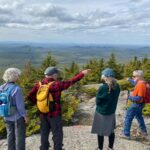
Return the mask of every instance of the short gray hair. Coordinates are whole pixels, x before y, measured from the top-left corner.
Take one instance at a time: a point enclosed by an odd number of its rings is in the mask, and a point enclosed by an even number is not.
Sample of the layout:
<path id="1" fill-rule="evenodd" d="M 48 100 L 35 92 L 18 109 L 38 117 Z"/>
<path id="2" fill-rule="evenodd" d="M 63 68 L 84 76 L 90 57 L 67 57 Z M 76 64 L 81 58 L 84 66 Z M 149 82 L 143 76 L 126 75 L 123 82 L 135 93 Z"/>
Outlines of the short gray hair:
<path id="1" fill-rule="evenodd" d="M 141 70 L 135 70 L 134 72 L 133 70 L 133 75 L 136 76 L 143 77 L 144 75 L 143 71 Z"/>
<path id="2" fill-rule="evenodd" d="M 6 82 L 14 82 L 18 79 L 21 74 L 21 73 L 20 69 L 16 68 L 9 68 L 6 70 L 5 71 L 3 75 L 3 80 Z"/>

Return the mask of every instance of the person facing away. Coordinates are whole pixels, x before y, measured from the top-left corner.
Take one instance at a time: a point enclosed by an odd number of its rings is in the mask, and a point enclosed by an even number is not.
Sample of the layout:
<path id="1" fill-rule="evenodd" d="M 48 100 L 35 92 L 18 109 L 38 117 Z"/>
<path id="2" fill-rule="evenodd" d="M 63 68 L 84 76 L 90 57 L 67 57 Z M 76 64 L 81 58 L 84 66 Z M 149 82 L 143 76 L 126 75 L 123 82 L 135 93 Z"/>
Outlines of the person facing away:
<path id="1" fill-rule="evenodd" d="M 103 150 L 104 136 L 108 136 L 109 138 L 109 143 L 108 150 L 113 150 L 114 141 L 115 139 L 115 135 L 114 131 L 116 123 L 115 114 L 116 109 L 119 95 L 120 93 L 120 87 L 114 77 L 114 73 L 112 69 L 108 68 L 107 68 L 102 71 L 102 73 L 101 78 L 104 83 L 102 85 L 101 83 L 96 96 L 96 109 L 92 127 L 92 133 L 97 134 L 98 146 L 99 147 L 95 149 L 98 150 Z"/>
<path id="2" fill-rule="evenodd" d="M 74 84 L 80 80 L 87 74 L 90 72 L 90 69 L 84 70 L 82 71 L 78 74 L 73 77 L 69 80 L 63 81 L 58 81 L 59 72 L 60 72 L 58 68 L 54 67 L 49 67 L 44 71 L 45 77 L 46 78 L 42 79 L 42 84 L 47 84 L 51 82 L 53 82 L 49 88 L 49 91 L 52 95 L 54 103 L 52 104 L 50 104 L 50 110 L 48 113 L 44 113 L 40 112 L 41 130 L 41 143 L 40 150 L 48 150 L 49 148 L 49 142 L 48 140 L 50 131 L 52 131 L 53 137 L 54 146 L 54 150 L 62 150 L 63 142 L 63 126 L 62 122 L 61 101 L 61 92 L 66 89 L 67 89 Z M 35 103 L 37 102 L 36 95 L 39 88 L 39 83 L 36 83 L 35 85 L 29 93 L 28 98 L 31 102 Z"/>
<path id="3" fill-rule="evenodd" d="M 9 68 L 4 72 L 3 76 L 3 80 L 6 82 L 4 84 L 0 86 L 0 89 L 3 90 L 8 88 L 12 88 L 11 93 L 11 98 L 13 99 L 13 103 L 15 107 L 15 110 L 13 114 L 8 116 L 9 117 L 4 117 L 4 121 L 6 125 L 7 134 L 7 138 L 8 150 L 25 150 L 25 132 L 26 130 L 25 123 L 27 123 L 27 116 L 25 108 L 24 99 L 23 94 L 21 89 L 16 83 L 16 82 L 19 78 L 21 74 L 21 71 L 17 68 Z"/>
<path id="4" fill-rule="evenodd" d="M 146 94 L 146 82 L 144 80 L 143 75 L 144 75 L 142 70 L 136 70 L 134 71 L 133 72 L 133 80 L 129 78 L 128 81 L 132 83 L 135 87 L 131 95 L 129 95 L 128 99 L 132 101 L 132 103 L 130 107 L 127 110 L 124 122 L 123 137 L 127 139 L 130 139 L 130 130 L 134 116 L 137 120 L 139 125 L 140 131 L 141 129 L 142 134 L 146 136 L 147 135 L 147 131 L 143 116 L 142 115 L 142 110 L 144 106 L 143 100 Z"/>

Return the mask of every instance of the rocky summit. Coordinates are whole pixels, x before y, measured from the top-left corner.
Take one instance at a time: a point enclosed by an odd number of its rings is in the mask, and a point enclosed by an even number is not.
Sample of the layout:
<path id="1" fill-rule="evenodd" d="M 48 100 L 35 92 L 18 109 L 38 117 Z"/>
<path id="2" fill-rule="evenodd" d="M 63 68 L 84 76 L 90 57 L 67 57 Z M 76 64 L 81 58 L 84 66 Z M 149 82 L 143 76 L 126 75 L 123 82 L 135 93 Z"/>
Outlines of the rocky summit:
<path id="1" fill-rule="evenodd" d="M 63 142 L 65 150 L 94 150 L 97 146 L 97 136 L 93 134 L 91 134 L 91 129 L 92 121 L 95 109 L 95 98 L 94 98 L 87 100 L 85 95 L 84 99 L 82 96 L 82 100 L 79 106 L 78 110 L 74 116 L 73 120 L 73 124 L 72 126 L 68 126 L 63 128 L 64 132 L 64 142 Z M 131 136 L 132 134 L 131 140 L 128 140 L 121 138 L 120 134 L 121 135 L 123 127 L 123 122 L 124 118 L 126 101 L 127 93 L 126 91 L 121 91 L 116 112 L 117 125 L 116 132 L 116 136 L 114 148 L 116 150 L 150 150 L 150 117 L 146 117 L 144 116 L 147 128 L 148 128 L 148 132 L 149 136 L 145 137 L 140 134 L 137 122 L 134 119 L 131 130 Z M 38 150 L 40 145 L 40 136 L 41 135 L 37 134 L 26 138 L 26 150 Z M 7 146 L 6 139 L 2 139 L 4 140 L 0 140 L 0 150 L 6 150 Z M 109 138 L 105 137 L 104 146 L 104 150 L 107 150 L 108 146 L 108 139 Z M 51 147 L 50 146 L 49 150 L 53 150 L 53 147 L 52 134 L 51 134 L 49 139 Z"/>

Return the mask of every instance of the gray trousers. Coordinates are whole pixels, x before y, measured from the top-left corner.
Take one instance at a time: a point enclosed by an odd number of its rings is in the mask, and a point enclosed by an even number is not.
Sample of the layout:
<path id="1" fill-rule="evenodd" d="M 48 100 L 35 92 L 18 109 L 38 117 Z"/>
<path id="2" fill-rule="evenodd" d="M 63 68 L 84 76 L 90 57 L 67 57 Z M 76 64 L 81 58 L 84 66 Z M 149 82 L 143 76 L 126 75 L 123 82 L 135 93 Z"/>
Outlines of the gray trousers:
<path id="1" fill-rule="evenodd" d="M 63 131 L 62 118 L 61 116 L 50 118 L 45 116 L 41 116 L 40 118 L 41 122 L 41 143 L 40 150 L 48 150 L 49 148 L 49 136 L 51 130 L 52 132 L 53 136 L 52 140 L 53 138 L 54 146 L 54 150 L 62 150 L 63 136 Z"/>
<path id="2" fill-rule="evenodd" d="M 25 122 L 23 117 L 19 118 L 16 122 L 10 121 L 5 121 L 6 124 L 7 136 L 8 150 L 25 150 L 25 130 L 26 132 Z"/>

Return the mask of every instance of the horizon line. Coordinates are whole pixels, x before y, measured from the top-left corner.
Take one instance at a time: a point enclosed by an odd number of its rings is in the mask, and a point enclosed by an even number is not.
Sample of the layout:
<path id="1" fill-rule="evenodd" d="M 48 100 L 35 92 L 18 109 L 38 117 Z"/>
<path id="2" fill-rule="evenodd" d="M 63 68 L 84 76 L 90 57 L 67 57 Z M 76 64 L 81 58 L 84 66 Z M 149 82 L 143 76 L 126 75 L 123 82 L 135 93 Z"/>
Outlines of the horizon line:
<path id="1" fill-rule="evenodd" d="M 87 43 L 73 42 L 52 42 L 44 41 L 46 42 L 42 41 L 43 42 L 37 41 L 16 41 L 16 40 L 14 41 L 10 40 L 4 41 L 0 40 L 0 43 L 10 43 L 14 44 L 12 43 L 21 44 L 29 44 L 27 43 L 32 44 L 53 44 L 68 45 L 90 45 L 88 46 L 92 45 L 95 46 L 93 45 L 101 46 L 99 45 L 110 46 L 141 46 L 143 47 L 150 46 L 150 43 L 149 45 L 147 44 L 131 44 L 119 43 L 121 44 L 117 43 Z"/>

